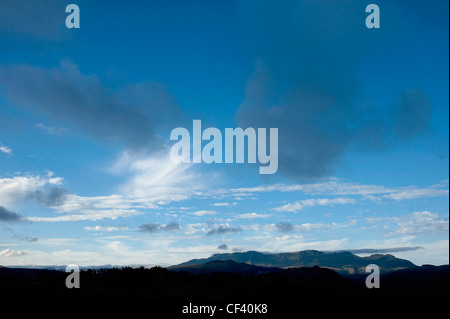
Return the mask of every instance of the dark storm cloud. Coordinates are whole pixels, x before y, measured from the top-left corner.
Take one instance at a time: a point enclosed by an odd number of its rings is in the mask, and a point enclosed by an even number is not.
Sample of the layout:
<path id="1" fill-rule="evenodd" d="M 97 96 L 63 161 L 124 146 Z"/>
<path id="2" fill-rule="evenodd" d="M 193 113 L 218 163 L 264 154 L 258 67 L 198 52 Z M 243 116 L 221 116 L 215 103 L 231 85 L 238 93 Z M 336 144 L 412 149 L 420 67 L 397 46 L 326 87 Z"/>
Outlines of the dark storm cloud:
<path id="1" fill-rule="evenodd" d="M 14 212 L 10 211 L 4 207 L 2 206 L 0 206 L 0 222 L 18 222 L 22 220 L 22 216 Z"/>
<path id="2" fill-rule="evenodd" d="M 163 84 L 154 82 L 148 83 L 131 84 L 124 88 L 117 90 L 113 90 L 105 86 L 96 76 L 82 74 L 76 65 L 67 60 L 61 62 L 61 66 L 56 68 L 44 68 L 27 65 L 0 66 L 0 91 L 3 85 L 5 95 L 14 103 L 19 106 L 24 106 L 47 114 L 55 119 L 76 127 L 82 132 L 91 136 L 105 143 L 120 141 L 128 148 L 157 148 L 160 144 L 159 130 L 167 128 L 170 122 L 171 127 L 180 123 L 182 116 L 176 102 Z"/>
<path id="3" fill-rule="evenodd" d="M 213 228 L 207 232 L 207 236 L 213 235 L 230 234 L 239 232 L 243 231 L 241 227 L 234 227 L 225 225 L 220 225 L 219 227 Z"/>
<path id="4" fill-rule="evenodd" d="M 290 232 L 294 230 L 294 226 L 291 224 L 287 222 L 278 222 L 280 223 L 276 224 L 277 230 L 281 232 Z"/>
<path id="5" fill-rule="evenodd" d="M 177 231 L 181 229 L 180 225 L 176 222 L 170 222 L 169 224 L 165 225 L 160 225 L 159 223 L 155 223 L 143 224 L 138 227 L 138 231 L 140 232 L 149 233 L 154 233 L 162 231 Z"/>
<path id="6" fill-rule="evenodd" d="M 394 43 L 403 39 L 404 34 L 413 36 L 398 20 L 402 15 L 398 4 L 383 1 L 383 21 L 385 28 L 372 32 L 364 27 L 365 7 L 368 3 L 351 1 L 286 1 L 277 3 L 270 1 L 239 1 L 242 22 L 248 35 L 248 50 L 257 58 L 253 73 L 248 80 L 244 100 L 236 114 L 236 121 L 240 127 L 278 127 L 279 147 L 279 172 L 302 179 L 317 178 L 331 173 L 338 162 L 350 148 L 380 149 L 408 139 L 427 131 L 432 109 L 426 94 L 420 89 L 404 88 L 397 101 L 393 100 L 394 109 L 367 107 L 362 104 L 361 82 L 364 78 L 356 73 L 365 57 L 392 51 Z"/>
<path id="7" fill-rule="evenodd" d="M 222 250 L 228 250 L 228 246 L 226 244 L 222 244 L 218 246 L 217 249 Z"/>

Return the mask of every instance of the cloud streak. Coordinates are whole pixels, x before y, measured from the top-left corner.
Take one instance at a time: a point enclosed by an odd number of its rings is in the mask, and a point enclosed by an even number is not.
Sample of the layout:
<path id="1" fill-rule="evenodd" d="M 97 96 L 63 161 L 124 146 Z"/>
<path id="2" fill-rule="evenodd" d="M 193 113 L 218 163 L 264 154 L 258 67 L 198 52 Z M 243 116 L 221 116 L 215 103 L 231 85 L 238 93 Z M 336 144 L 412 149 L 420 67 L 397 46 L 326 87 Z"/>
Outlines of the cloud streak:
<path id="1" fill-rule="evenodd" d="M 301 210 L 306 207 L 323 206 L 327 206 L 339 204 L 354 204 L 356 200 L 349 198 L 336 198 L 332 199 L 322 198 L 320 199 L 308 199 L 295 202 L 284 205 L 283 206 L 274 208 L 275 211 L 280 212 L 297 212 Z"/>
<path id="2" fill-rule="evenodd" d="M 442 233 L 448 233 L 449 229 L 449 225 L 448 214 L 446 219 L 437 214 L 426 210 L 421 212 L 415 212 L 411 214 L 398 217 L 375 217 L 367 218 L 367 222 L 372 225 L 377 229 L 377 225 L 380 224 L 384 225 L 384 228 L 379 230 L 390 236 L 421 235 L 428 235 Z"/>
<path id="3" fill-rule="evenodd" d="M 371 248 L 353 249 L 345 250 L 356 254 L 382 254 L 389 253 L 402 252 L 413 251 L 421 249 L 423 249 L 423 247 L 419 246 L 412 246 L 410 247 L 403 247 L 383 248 Z"/>
<path id="4" fill-rule="evenodd" d="M 436 197 L 449 195 L 448 180 L 436 185 L 425 188 L 420 188 L 416 186 L 396 187 L 387 187 L 380 185 L 367 185 L 355 183 L 342 182 L 337 179 L 330 179 L 329 181 L 306 184 L 271 184 L 254 187 L 231 189 L 231 192 L 239 194 L 249 194 L 271 192 L 301 192 L 310 195 L 323 195 L 346 196 L 358 196 L 369 199 L 388 199 L 403 200 L 414 199 L 424 197 Z"/>

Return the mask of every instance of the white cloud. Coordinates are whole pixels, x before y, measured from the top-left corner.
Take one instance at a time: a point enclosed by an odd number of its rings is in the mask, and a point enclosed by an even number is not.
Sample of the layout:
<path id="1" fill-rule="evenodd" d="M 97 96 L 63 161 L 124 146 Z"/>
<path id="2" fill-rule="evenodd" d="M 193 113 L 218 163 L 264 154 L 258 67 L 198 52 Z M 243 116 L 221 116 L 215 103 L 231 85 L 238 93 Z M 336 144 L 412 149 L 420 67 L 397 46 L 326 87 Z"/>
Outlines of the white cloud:
<path id="1" fill-rule="evenodd" d="M 240 218 L 247 219 L 263 218 L 267 218 L 271 216 L 268 214 L 257 214 L 259 213 L 251 212 L 253 213 L 240 214 L 236 215 Z"/>
<path id="2" fill-rule="evenodd" d="M 173 163 L 170 158 L 168 149 L 164 151 L 152 154 L 134 154 L 127 151 L 123 152 L 116 162 L 111 167 L 110 172 L 119 175 L 124 176 L 128 179 L 120 188 L 121 194 L 129 198 L 144 198 L 148 201 L 152 201 L 161 204 L 166 204 L 170 202 L 185 200 L 194 196 L 198 196 L 202 195 L 201 190 L 205 188 L 207 181 L 212 179 L 202 177 L 193 164 Z"/>
<path id="3" fill-rule="evenodd" d="M 418 198 L 423 197 L 427 197 L 448 196 L 449 194 L 449 190 L 447 189 L 408 189 L 406 190 L 399 190 L 383 196 L 385 198 L 392 199 L 400 201 L 401 200 L 406 200 Z"/>
<path id="4" fill-rule="evenodd" d="M 26 255 L 26 253 L 22 251 L 14 250 L 10 249 L 7 249 L 0 251 L 0 257 L 15 257 L 19 256 Z"/>
<path id="5" fill-rule="evenodd" d="M 44 177 L 36 175 L 37 176 L 29 175 L 17 176 L 10 178 L 0 178 L 0 205 L 8 206 L 13 202 L 22 200 L 31 193 L 41 189 L 48 184 L 53 185 L 60 185 L 64 179 L 60 177 L 53 177 L 53 172 L 48 172 L 47 176 Z"/>
<path id="6" fill-rule="evenodd" d="M 230 203 L 226 202 L 218 202 L 220 203 L 215 203 L 211 205 L 213 206 L 218 206 L 216 207 L 224 206 L 222 207 L 236 206 L 237 204 L 237 202 Z"/>
<path id="7" fill-rule="evenodd" d="M 415 212 L 409 215 L 402 217 L 396 218 L 396 229 L 392 230 L 392 234 L 401 234 L 399 235 L 412 234 L 416 235 L 419 234 L 431 234 L 441 232 L 449 232 L 449 222 L 448 218 L 444 219 L 437 214 L 426 211 L 422 212 Z"/>
<path id="8" fill-rule="evenodd" d="M 128 227 L 121 227 L 111 226 L 107 227 L 101 226 L 91 226 L 93 227 L 88 226 L 83 228 L 86 230 L 91 231 L 98 231 L 102 232 L 104 231 L 108 232 L 117 231 L 121 231 L 128 230 Z"/>
<path id="9" fill-rule="evenodd" d="M 415 212 L 411 214 L 398 217 L 371 217 L 366 219 L 368 223 L 373 225 L 375 229 L 378 229 L 378 225 L 383 225 L 382 232 L 385 232 L 390 235 L 429 235 L 439 233 L 444 233 L 449 231 L 449 222 L 448 217 L 444 218 L 437 214 L 427 211 L 420 212 Z"/>
<path id="10" fill-rule="evenodd" d="M 330 199 L 323 198 L 319 199 L 308 199 L 295 202 L 284 205 L 283 206 L 272 209 L 279 212 L 296 212 L 301 210 L 306 207 L 321 206 L 326 206 L 338 204 L 351 204 L 355 203 L 355 200 L 350 198 L 338 198 Z"/>
<path id="11" fill-rule="evenodd" d="M 217 213 L 216 211 L 200 210 L 195 212 L 189 213 L 189 214 L 197 216 L 205 216 L 216 215 Z"/>
<path id="12" fill-rule="evenodd" d="M 125 210 L 117 209 L 109 209 L 105 210 L 83 210 L 77 213 L 69 214 L 64 215 L 55 217 L 28 217 L 23 219 L 36 222 L 58 222 L 90 220 L 95 221 L 107 218 L 114 220 L 120 217 L 124 218 L 143 214 L 142 212 L 132 209 Z"/>
<path id="13" fill-rule="evenodd" d="M 449 196 L 448 181 L 443 181 L 438 184 L 425 188 L 420 188 L 415 186 L 401 187 L 388 187 L 377 185 L 363 185 L 355 183 L 340 182 L 337 178 L 333 178 L 328 181 L 311 184 L 279 184 L 265 185 L 254 187 L 232 189 L 232 193 L 245 194 L 249 194 L 264 192 L 300 192 L 311 195 L 319 195 L 324 194 L 329 195 L 340 196 L 344 195 L 348 196 L 353 195 L 371 199 L 383 198 L 387 199 L 404 200 L 425 197 Z"/>
<path id="14" fill-rule="evenodd" d="M 2 145 L 0 145 L 0 152 L 4 153 L 8 155 L 13 155 L 13 152 L 10 147 Z"/>
<path id="15" fill-rule="evenodd" d="M 187 224 L 184 228 L 184 233 L 187 235 L 193 235 L 197 233 L 206 233 L 208 230 L 208 225 L 205 223 L 190 223 L 192 224 Z"/>

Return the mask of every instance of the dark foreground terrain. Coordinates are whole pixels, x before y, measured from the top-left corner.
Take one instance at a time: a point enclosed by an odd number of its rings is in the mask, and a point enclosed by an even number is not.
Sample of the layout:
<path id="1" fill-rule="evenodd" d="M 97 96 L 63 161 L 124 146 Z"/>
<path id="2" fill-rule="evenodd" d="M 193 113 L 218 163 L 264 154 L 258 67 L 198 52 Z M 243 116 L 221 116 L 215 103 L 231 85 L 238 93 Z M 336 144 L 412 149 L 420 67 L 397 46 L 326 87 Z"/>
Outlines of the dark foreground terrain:
<path id="1" fill-rule="evenodd" d="M 413 299 L 422 300 L 446 300 L 449 296 L 449 266 L 424 266 L 390 272 L 381 276 L 379 289 L 368 289 L 365 285 L 365 275 L 341 275 L 332 270 L 318 267 L 309 267 L 285 269 L 261 267 L 230 261 L 215 261 L 204 264 L 204 269 L 169 270 L 161 267 L 145 268 L 120 268 L 85 270 L 80 271 L 80 289 L 68 289 L 65 285 L 66 278 L 69 274 L 61 271 L 34 269 L 0 268 L 0 282 L 3 298 L 12 299 L 32 298 L 37 299 L 84 299 L 139 298 L 161 300 L 192 300 L 196 299 L 209 300 L 257 300 L 261 301 L 282 300 L 405 300 Z"/>
<path id="2" fill-rule="evenodd" d="M 65 284 L 66 278 L 69 274 L 59 270 L 0 268 L 0 286 L 2 305 L 11 305 L 13 300 L 22 306 L 26 300 L 27 307 L 21 306 L 21 311 L 36 313 L 39 306 L 49 316 L 61 314 L 57 307 L 61 306 L 76 316 L 97 313 L 101 315 L 123 313 L 130 316 L 129 311 L 133 310 L 139 315 L 146 313 L 148 318 L 301 318 L 312 312 L 321 317 L 338 317 L 342 314 L 350 318 L 370 313 L 372 317 L 384 317 L 387 310 L 392 316 L 401 315 L 406 317 L 425 312 L 431 317 L 449 311 L 445 309 L 449 295 L 449 266 L 423 266 L 383 273 L 380 280 L 380 289 L 368 289 L 365 285 L 366 274 L 340 274 L 333 270 L 316 266 L 286 269 L 256 266 L 228 260 L 207 262 L 203 265 L 170 270 L 162 267 L 144 268 L 110 268 L 81 270 L 80 275 L 80 288 L 68 289 Z M 204 305 L 216 308 L 215 314 L 194 312 Z M 133 302 L 134 298 L 145 302 Z M 191 311 L 187 315 L 182 311 Z M 254 312 L 258 309 L 265 312 Z"/>

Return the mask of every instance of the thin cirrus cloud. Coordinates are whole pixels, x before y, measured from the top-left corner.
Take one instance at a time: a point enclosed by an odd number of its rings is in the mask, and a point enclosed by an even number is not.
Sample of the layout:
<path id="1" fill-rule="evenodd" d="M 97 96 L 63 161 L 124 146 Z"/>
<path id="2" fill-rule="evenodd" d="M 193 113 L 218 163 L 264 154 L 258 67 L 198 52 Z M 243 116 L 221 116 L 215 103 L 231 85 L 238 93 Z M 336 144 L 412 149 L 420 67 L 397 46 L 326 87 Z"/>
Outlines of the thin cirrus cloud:
<path id="1" fill-rule="evenodd" d="M 298 192 L 310 195 L 356 196 L 371 199 L 389 199 L 402 200 L 419 198 L 424 197 L 429 197 L 448 196 L 449 192 L 447 179 L 436 185 L 432 185 L 426 188 L 414 186 L 398 187 L 387 187 L 380 185 L 361 184 L 355 183 L 342 182 L 338 179 L 333 178 L 328 181 L 306 184 L 271 184 L 254 187 L 231 189 L 232 192 L 238 194 L 252 194 L 270 192 Z"/>
<path id="2" fill-rule="evenodd" d="M 47 126 L 41 123 L 39 123 L 35 125 L 35 127 L 45 132 L 46 134 L 55 135 L 59 136 L 67 133 L 68 131 L 68 129 L 67 128 L 57 127 L 53 127 Z"/>
<path id="3" fill-rule="evenodd" d="M 306 207 L 322 206 L 326 206 L 340 204 L 354 204 L 356 200 L 349 198 L 338 198 L 330 199 L 322 198 L 320 199 L 308 199 L 299 201 L 274 208 L 275 211 L 280 212 L 297 212 L 301 210 Z"/>
<path id="4" fill-rule="evenodd" d="M 6 231 L 10 232 L 16 240 L 23 241 L 31 243 L 32 242 L 36 242 L 40 239 L 38 237 L 34 236 L 28 236 L 18 233 L 13 229 L 8 227 L 6 227 L 2 228 Z M 1 207 L 0 209 L 1 211 Z"/>
<path id="5" fill-rule="evenodd" d="M 425 247 L 417 246 L 408 246 L 404 247 L 400 247 L 380 248 L 369 248 L 353 249 L 345 250 L 356 254 L 381 254 L 399 252 L 415 251 L 416 250 L 422 249 Z"/>
<path id="6" fill-rule="evenodd" d="M 448 233 L 449 229 L 449 223 L 448 214 L 446 218 L 432 212 L 427 211 L 417 212 L 407 215 L 396 217 L 372 217 L 366 219 L 369 225 L 376 228 L 379 223 L 384 225 L 382 231 L 390 236 L 401 235 L 403 236 L 408 235 L 414 235 L 414 236 L 426 234 Z"/>

